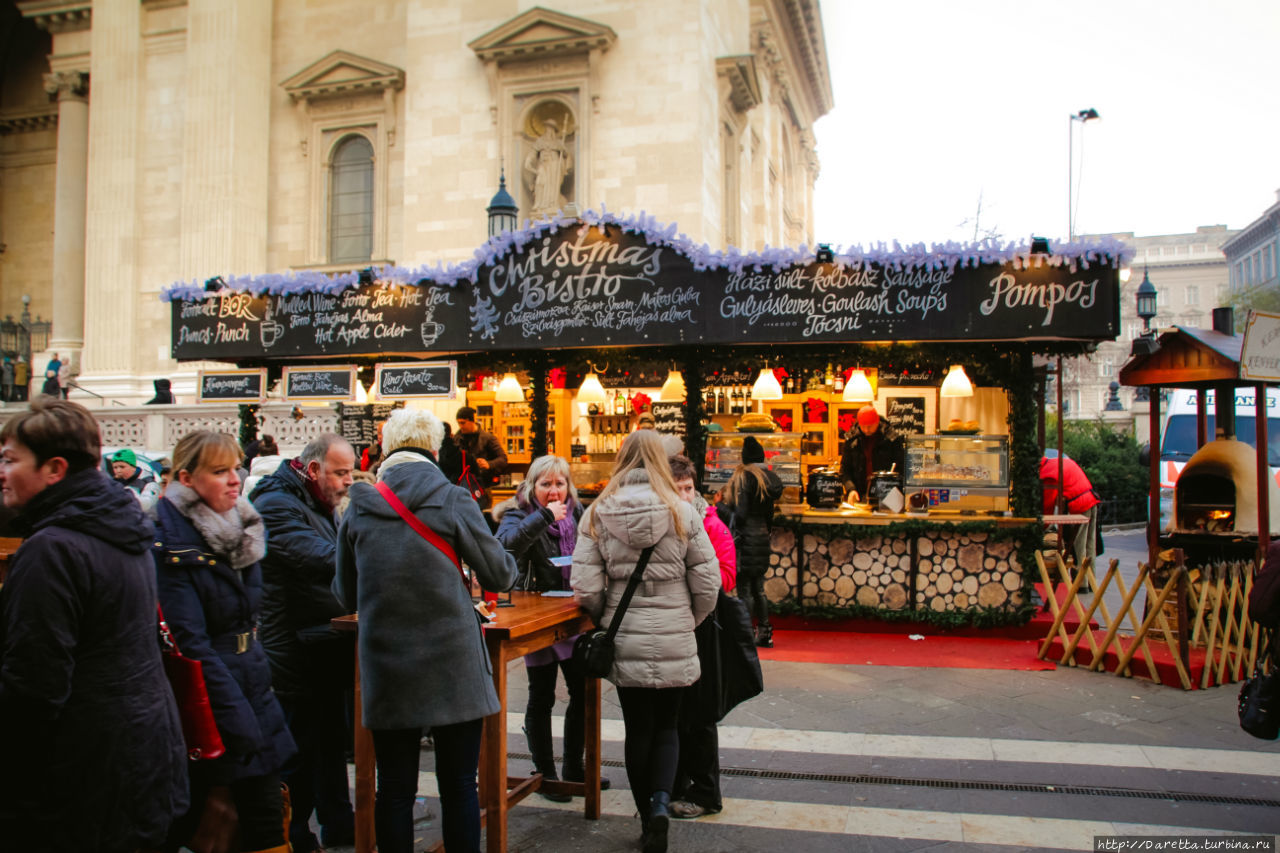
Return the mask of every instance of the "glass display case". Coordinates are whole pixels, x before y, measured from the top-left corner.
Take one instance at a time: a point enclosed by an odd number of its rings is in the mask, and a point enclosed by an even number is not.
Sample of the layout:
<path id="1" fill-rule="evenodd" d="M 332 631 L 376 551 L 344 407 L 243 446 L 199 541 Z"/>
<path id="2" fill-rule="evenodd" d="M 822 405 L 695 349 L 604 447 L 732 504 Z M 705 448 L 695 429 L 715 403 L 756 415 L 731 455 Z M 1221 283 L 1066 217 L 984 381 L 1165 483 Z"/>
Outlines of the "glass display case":
<path id="1" fill-rule="evenodd" d="M 904 490 L 908 496 L 918 492 L 927 493 L 931 510 L 1004 512 L 1009 509 L 1009 478 L 1008 437 L 995 435 L 940 435 L 906 435 Z"/>
<path id="2" fill-rule="evenodd" d="M 706 462 L 703 483 L 703 491 L 714 492 L 727 483 L 740 462 L 743 441 L 749 435 L 759 441 L 765 451 L 765 466 L 774 472 L 786 487 L 801 487 L 801 433 L 770 433 L 712 432 L 707 435 Z"/>

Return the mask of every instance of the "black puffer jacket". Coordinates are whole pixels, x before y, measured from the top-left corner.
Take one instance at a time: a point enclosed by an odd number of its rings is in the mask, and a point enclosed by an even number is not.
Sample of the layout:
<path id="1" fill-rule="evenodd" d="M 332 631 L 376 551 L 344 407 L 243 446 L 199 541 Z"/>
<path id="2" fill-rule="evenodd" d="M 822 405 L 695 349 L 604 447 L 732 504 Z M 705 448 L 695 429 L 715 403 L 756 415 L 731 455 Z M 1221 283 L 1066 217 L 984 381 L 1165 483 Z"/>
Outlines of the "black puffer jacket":
<path id="1" fill-rule="evenodd" d="M 739 578 L 761 577 L 767 571 L 771 552 L 770 529 L 775 502 L 781 497 L 784 487 L 778 476 L 768 469 L 752 465 L 764 475 L 765 485 L 762 492 L 755 477 L 749 474 L 744 478 L 743 487 L 737 497 L 737 501 L 730 505 L 732 522 L 731 526 L 737 555 L 737 570 Z"/>
<path id="2" fill-rule="evenodd" d="M 188 803 L 186 750 L 173 697 L 163 671 L 157 629 L 155 568 L 149 553 L 154 534 L 135 497 L 94 468 L 73 475 L 35 495 L 17 521 L 27 538 L 14 556 L 0 596 L 0 820 L 0 849 L 115 852 L 160 846 L 171 821 L 185 812 Z"/>
<path id="3" fill-rule="evenodd" d="M 346 612 L 330 588 L 335 574 L 337 531 L 334 515 L 308 491 L 301 472 L 286 460 L 257 484 L 250 499 L 263 518 L 267 531 L 267 552 L 261 561 L 263 590 L 260 636 L 271 664 L 274 691 L 287 698 L 302 698 L 316 689 L 325 691 L 350 684 L 353 663 L 354 637 L 334 630 L 329 620 Z"/>
<path id="4" fill-rule="evenodd" d="M 506 549 L 516 556 L 520 576 L 515 587 L 523 590 L 544 591 L 569 589 L 563 570 L 549 562 L 550 557 L 559 556 L 558 539 L 552 536 L 549 528 L 553 522 L 551 512 L 547 509 L 526 504 L 517 496 L 501 503 L 494 509 L 493 514 L 499 525 L 496 536 Z M 575 501 L 570 509 L 576 526 L 579 522 L 583 511 L 580 503 Z"/>

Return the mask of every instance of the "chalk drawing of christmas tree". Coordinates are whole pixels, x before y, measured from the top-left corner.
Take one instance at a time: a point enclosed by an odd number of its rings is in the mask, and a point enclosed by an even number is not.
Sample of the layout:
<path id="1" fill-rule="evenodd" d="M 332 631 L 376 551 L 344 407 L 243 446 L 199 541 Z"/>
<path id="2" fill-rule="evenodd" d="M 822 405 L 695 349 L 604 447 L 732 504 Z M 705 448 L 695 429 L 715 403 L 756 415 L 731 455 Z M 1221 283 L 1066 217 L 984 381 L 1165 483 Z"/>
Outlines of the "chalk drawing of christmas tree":
<path id="1" fill-rule="evenodd" d="M 490 339 L 494 338 L 498 330 L 497 322 L 498 312 L 493 306 L 492 301 L 488 297 L 478 296 L 475 304 L 470 310 L 470 315 L 473 323 L 472 331 L 481 332 L 482 339 Z"/>

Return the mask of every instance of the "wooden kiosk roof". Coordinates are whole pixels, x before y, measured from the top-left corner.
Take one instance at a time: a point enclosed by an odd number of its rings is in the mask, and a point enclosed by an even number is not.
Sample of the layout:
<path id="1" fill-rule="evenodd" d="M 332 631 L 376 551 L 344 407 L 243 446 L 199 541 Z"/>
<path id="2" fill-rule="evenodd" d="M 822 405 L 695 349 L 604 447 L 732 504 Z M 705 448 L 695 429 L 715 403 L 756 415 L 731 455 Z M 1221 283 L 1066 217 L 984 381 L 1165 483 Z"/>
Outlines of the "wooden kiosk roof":
<path id="1" fill-rule="evenodd" d="M 1242 335 L 1230 335 L 1209 329 L 1176 326 L 1159 336 L 1156 349 L 1150 353 L 1136 355 L 1120 368 L 1119 383 L 1128 386 L 1171 386 L 1195 388 L 1215 386 L 1225 383 L 1255 384 L 1240 378 L 1240 360 L 1243 343 Z"/>

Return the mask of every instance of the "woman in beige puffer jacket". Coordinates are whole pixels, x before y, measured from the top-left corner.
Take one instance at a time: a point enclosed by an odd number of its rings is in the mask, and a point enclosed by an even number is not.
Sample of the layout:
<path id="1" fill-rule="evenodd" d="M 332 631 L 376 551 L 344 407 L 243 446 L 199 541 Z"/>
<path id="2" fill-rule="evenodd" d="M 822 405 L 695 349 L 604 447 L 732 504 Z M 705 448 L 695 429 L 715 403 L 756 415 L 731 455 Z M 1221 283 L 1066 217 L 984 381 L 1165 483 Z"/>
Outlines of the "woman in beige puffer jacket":
<path id="1" fill-rule="evenodd" d="M 655 546 L 641 583 L 621 620 L 615 640 L 617 657 L 609 679 L 615 683 L 624 717 L 626 772 L 642 824 L 644 853 L 660 853 L 667 849 L 668 808 L 678 755 L 678 719 L 682 689 L 698 680 L 700 671 L 693 629 L 715 608 L 720 582 L 718 561 L 705 529 L 693 508 L 679 498 L 659 433 L 638 429 L 623 442 L 611 480 L 583 517 L 573 561 L 571 583 L 579 602 L 601 627 L 608 627 L 643 548 Z"/>

